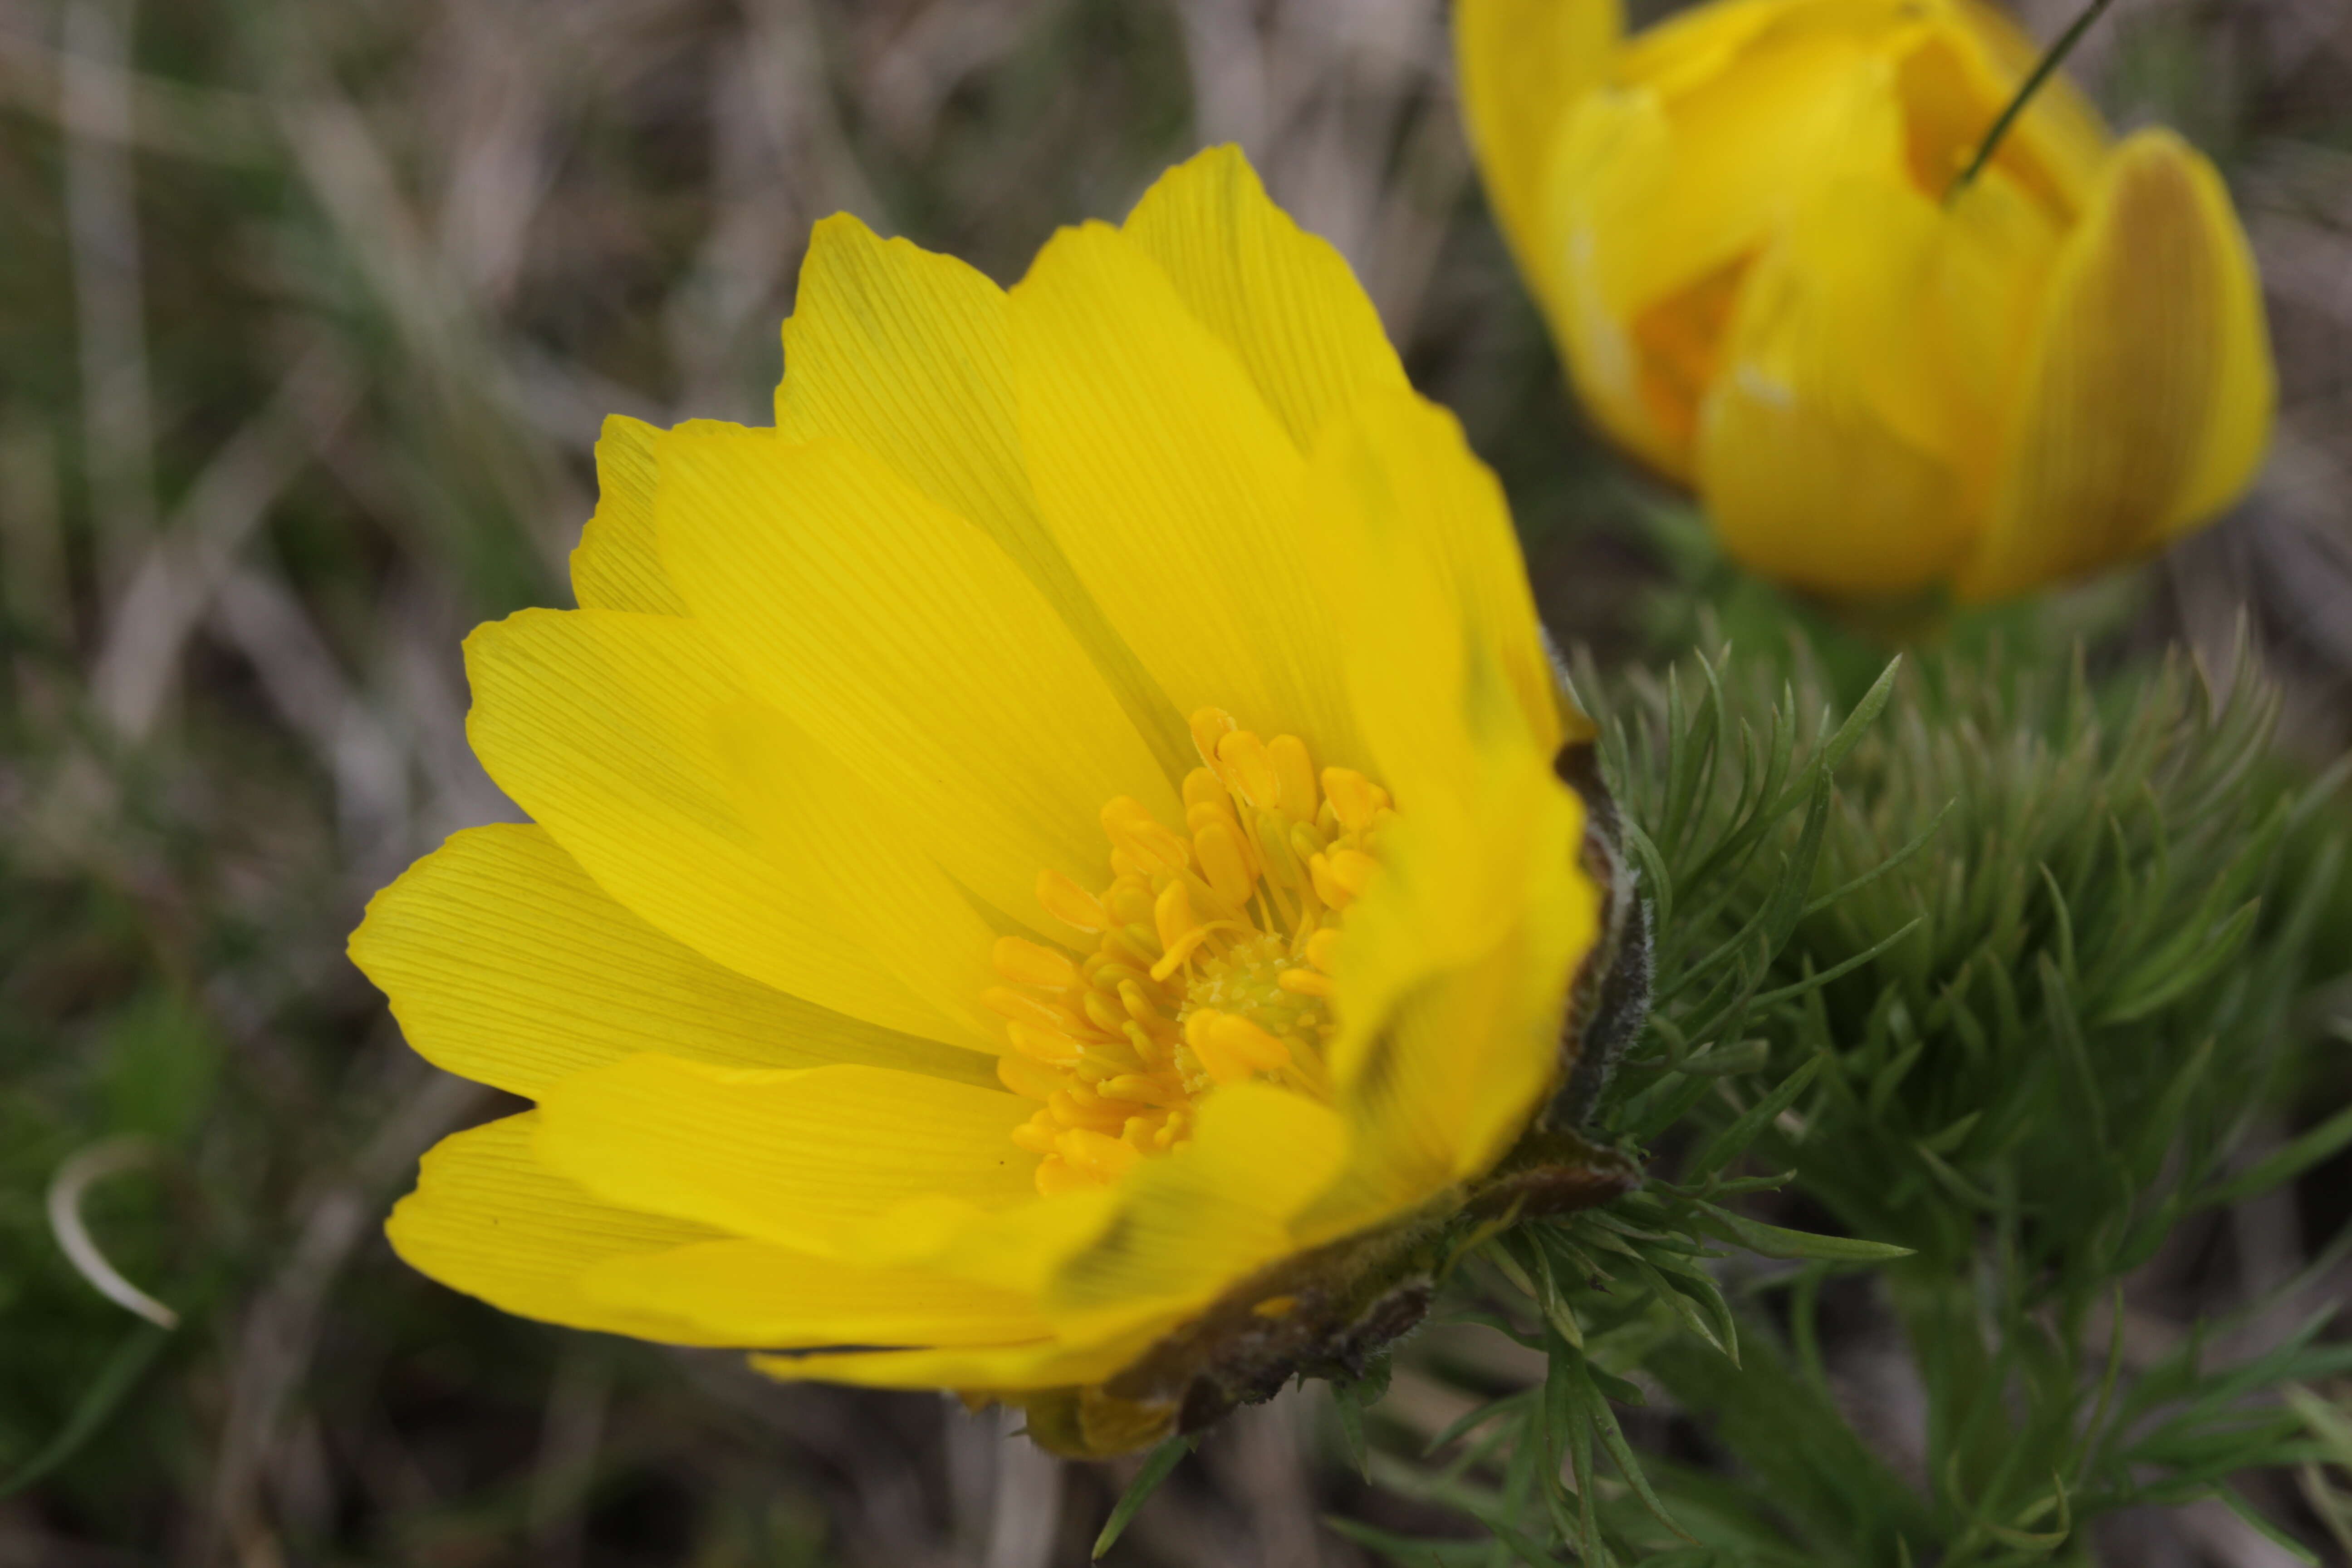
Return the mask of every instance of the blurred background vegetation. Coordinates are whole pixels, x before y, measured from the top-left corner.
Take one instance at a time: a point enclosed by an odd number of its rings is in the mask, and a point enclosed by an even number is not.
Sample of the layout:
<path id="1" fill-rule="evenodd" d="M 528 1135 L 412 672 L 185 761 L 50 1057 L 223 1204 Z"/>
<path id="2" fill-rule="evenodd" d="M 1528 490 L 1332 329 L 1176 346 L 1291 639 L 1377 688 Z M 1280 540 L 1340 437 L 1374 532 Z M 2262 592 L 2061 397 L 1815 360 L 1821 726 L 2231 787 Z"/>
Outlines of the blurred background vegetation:
<path id="1" fill-rule="evenodd" d="M 590 448 L 604 413 L 765 420 L 804 234 L 837 208 L 1012 279 L 1055 225 L 1121 214 L 1161 167 L 1205 142 L 1238 141 L 1292 213 L 1349 255 L 1423 390 L 1453 406 L 1510 487 L 1548 618 L 1606 665 L 1670 658 L 1712 628 L 1770 624 L 1692 541 L 1690 522 L 1585 436 L 1479 200 L 1452 100 L 1443 5 L 1433 0 L 0 0 L 0 1564 L 1041 1564 L 1078 1561 L 1123 1477 L 1055 1465 L 939 1399 L 766 1385 L 721 1355 L 669 1352 L 511 1321 L 406 1271 L 381 1241 L 380 1219 L 434 1138 L 504 1108 L 413 1058 L 341 946 L 368 894 L 455 827 L 515 815 L 466 751 L 458 639 L 477 620 L 567 598 L 562 562 L 592 505 Z M 2166 559 L 2053 607 L 2117 668 L 2178 640 L 2225 681 L 2244 644 L 2282 686 L 2285 752 L 2317 768 L 2352 745 L 2352 8 L 2339 0 L 2122 0 L 2075 63 L 2112 116 L 2176 123 L 2225 167 L 2263 262 L 2284 385 L 2280 440 L 2263 485 L 2236 515 Z M 1370 1561 L 1317 1522 L 1326 1511 L 1425 1529 L 1431 1517 L 1354 1480 L 1316 1394 L 1282 1398 L 1223 1427 L 1133 1522 L 1121 1561 L 1298 1568 Z M 2172 1311 L 2225 1306 L 2296 1272 L 2352 1208 L 2343 1163 L 2189 1229 L 2126 1305 L 2133 1333 L 2179 1337 Z M 59 1252 L 44 1198 L 67 1161 L 128 1134 L 152 1158 L 93 1185 L 83 1210 L 106 1255 L 179 1316 L 168 1334 L 101 1298 Z M 2113 1562 L 2269 1567 L 2285 1552 L 2217 1504 L 2115 1529 Z M 1846 1393 L 1890 1430 L 1904 1419 L 1901 1380 L 1881 1375 L 1863 1321 Z M 2340 1069 L 2276 1109 L 2273 1144 L 2344 1103 Z M 1401 1374 L 1392 1409 L 1433 1432 L 1455 1413 L 1435 1381 Z M 1538 1374 L 1492 1342 L 1462 1341 L 1491 1387 Z M 2035 0 L 2025 20 L 2047 38 L 2068 8 Z"/>

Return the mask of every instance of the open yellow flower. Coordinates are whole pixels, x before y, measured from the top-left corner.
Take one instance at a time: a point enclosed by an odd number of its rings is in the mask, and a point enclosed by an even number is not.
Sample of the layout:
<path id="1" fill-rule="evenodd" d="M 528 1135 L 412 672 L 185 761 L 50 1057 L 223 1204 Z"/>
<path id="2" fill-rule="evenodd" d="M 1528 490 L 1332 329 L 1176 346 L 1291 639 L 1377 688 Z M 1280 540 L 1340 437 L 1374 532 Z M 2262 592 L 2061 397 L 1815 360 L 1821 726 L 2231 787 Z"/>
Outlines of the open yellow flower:
<path id="1" fill-rule="evenodd" d="M 1073 1452 L 1115 1452 L 1207 1417 L 1297 1369 L 1348 1364 L 1417 1312 L 1426 1243 L 1559 1087 L 1564 1005 L 1601 923 L 1580 800 L 1552 771 L 1582 721 L 1558 696 L 1500 492 L 1447 415 L 1414 395 L 1345 262 L 1271 205 L 1238 153 L 1209 152 L 1161 179 L 1126 223 L 1060 232 L 1014 289 L 840 216 L 819 226 L 803 273 L 773 429 L 611 421 L 597 451 L 602 500 L 572 563 L 577 612 L 526 611 L 468 639 L 472 746 L 533 823 L 463 831 L 377 896 L 351 947 L 422 1054 L 537 1107 L 443 1142 L 388 1226 L 403 1258 L 514 1313 L 661 1341 L 755 1348 L 774 1376 L 959 1389 L 1027 1404 L 1034 1433 Z"/>
<path id="2" fill-rule="evenodd" d="M 1616 0 L 1461 0 L 1456 49 L 1470 125 L 1495 207 L 1590 410 L 1612 437 L 1664 475 L 1695 487 L 1729 553 L 1760 574 L 1832 596 L 1902 596 L 1945 586 L 1964 601 L 2011 595 L 2150 551 L 2210 520 L 2247 485 L 2269 440 L 2273 375 L 2253 264 L 2222 184 L 2210 164 L 2168 131 L 2144 130 L 2113 144 L 2093 110 L 2060 78 L 2044 84 L 1974 181 L 1955 181 L 2036 58 L 2010 22 L 1976 0 L 1714 0 L 1627 40 Z"/>

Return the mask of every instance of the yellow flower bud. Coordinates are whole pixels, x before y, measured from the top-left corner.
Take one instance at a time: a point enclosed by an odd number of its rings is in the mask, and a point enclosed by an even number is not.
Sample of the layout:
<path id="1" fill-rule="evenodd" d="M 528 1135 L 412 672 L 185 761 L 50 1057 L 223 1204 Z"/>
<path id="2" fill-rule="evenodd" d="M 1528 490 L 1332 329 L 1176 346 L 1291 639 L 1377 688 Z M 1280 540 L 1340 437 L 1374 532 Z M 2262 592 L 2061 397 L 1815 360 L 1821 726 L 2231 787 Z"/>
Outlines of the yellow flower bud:
<path id="1" fill-rule="evenodd" d="M 1895 597 L 1944 588 L 1966 602 L 2013 595 L 2149 552 L 2210 520 L 2249 483 L 2270 437 L 2274 383 L 2257 279 L 2245 237 L 2213 166 L 2170 132 L 2147 129 L 2116 142 L 2062 77 L 2044 83 L 1973 180 L 1958 178 L 2038 56 L 2011 23 L 1973 0 L 1715 0 L 1629 39 L 1614 0 L 1462 0 L 1455 36 L 1467 117 L 1495 208 L 1591 415 L 1615 441 L 1699 496 L 1728 552 L 1753 571 L 1800 589 L 1843 598 Z"/>

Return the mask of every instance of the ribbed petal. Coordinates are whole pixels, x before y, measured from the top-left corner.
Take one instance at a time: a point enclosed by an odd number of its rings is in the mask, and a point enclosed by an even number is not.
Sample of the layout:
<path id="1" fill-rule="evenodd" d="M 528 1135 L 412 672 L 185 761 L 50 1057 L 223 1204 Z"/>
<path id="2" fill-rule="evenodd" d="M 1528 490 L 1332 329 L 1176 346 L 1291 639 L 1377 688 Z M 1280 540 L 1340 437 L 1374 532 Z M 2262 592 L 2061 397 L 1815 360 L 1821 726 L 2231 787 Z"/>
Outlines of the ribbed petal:
<path id="1" fill-rule="evenodd" d="M 1310 525 L 1337 565 L 1328 580 L 1350 658 L 1349 679 L 1401 816 L 1383 832 L 1381 869 L 1347 914 L 1335 1002 L 1341 1026 L 1328 1052 L 1332 1080 L 1350 1136 L 1346 1174 L 1313 1212 L 1315 1235 L 1328 1237 L 1412 1205 L 1491 1162 L 1523 1126 L 1557 1071 L 1557 1028 L 1571 971 L 1597 935 L 1598 892 L 1580 867 L 1583 810 L 1549 767 L 1561 733 L 1501 500 L 1447 416 L 1410 400 L 1370 400 L 1328 431 L 1317 455 Z"/>
<path id="2" fill-rule="evenodd" d="M 1185 306 L 1165 272 L 1132 240 L 1100 224 L 1058 233 L 1012 294 L 1020 419 L 1033 479 L 1047 524 L 1115 626 L 1182 712 L 1218 705 L 1260 733 L 1299 733 L 1318 758 L 1344 760 L 1357 752 L 1322 610 L 1309 583 L 1295 522 L 1305 463 L 1238 360 Z"/>
<path id="3" fill-rule="evenodd" d="M 712 722 L 739 813 L 758 835 L 768 864 L 827 889 L 840 936 L 945 1019 L 951 1020 L 956 1042 L 1001 1052 L 1007 1047 L 1003 1021 L 981 1006 L 979 996 L 998 983 L 989 957 L 1000 931 L 937 861 L 923 838 L 898 819 L 874 790 L 772 708 L 747 700 L 719 713 Z"/>
<path id="4" fill-rule="evenodd" d="M 685 1321 L 721 1342 L 772 1348 L 859 1345 L 992 1346 L 1042 1341 L 1049 1331 L 1024 1298 L 978 1289 L 968 1282 L 906 1270 L 869 1269 L 759 1241 L 732 1239 L 705 1242 L 657 1254 L 614 1257 L 583 1272 L 582 1294 L 617 1311 Z"/>
<path id="5" fill-rule="evenodd" d="M 1506 499 L 1496 477 L 1476 458 L 1453 415 L 1407 390 L 1368 395 L 1326 431 L 1314 457 L 1303 531 L 1318 556 L 1329 563 L 1319 580 L 1346 651 L 1348 687 L 1381 777 L 1401 800 L 1425 794 L 1442 800 L 1467 762 L 1447 752 L 1467 741 L 1464 724 L 1471 663 L 1499 680 L 1519 710 L 1530 744 L 1548 756 L 1562 741 L 1562 710 Z M 1423 618 L 1402 625 L 1384 617 L 1398 612 Z M 1386 602 L 1390 591 L 1411 596 L 1409 605 Z"/>
<path id="6" fill-rule="evenodd" d="M 585 1294 L 583 1274 L 598 1262 L 635 1254 L 655 1255 L 721 1237 L 709 1227 L 611 1205 L 543 1167 L 531 1152 L 540 1115 L 531 1111 L 453 1135 L 424 1155 L 417 1189 L 397 1205 L 385 1228 L 397 1255 L 423 1273 L 507 1311 L 551 1322 L 672 1343 L 736 1343 L 724 1332 L 713 1335 L 667 1313 L 608 1303 Z"/>
<path id="7" fill-rule="evenodd" d="M 2245 244 L 2209 164 L 2170 132 L 2144 130 L 2120 144 L 2084 221 L 2066 240 L 2044 298 L 2039 336 L 2015 404 L 2000 486 L 1984 538 L 1958 582 L 1963 596 L 1979 601 L 2019 593 L 2134 556 L 2208 516 L 2246 483 L 2267 445 L 2272 403 L 2268 354 Z"/>
<path id="8" fill-rule="evenodd" d="M 1405 389 L 1405 374 L 1370 302 L 1342 257 L 1322 238 L 1307 234 L 1269 200 L 1255 172 L 1237 147 L 1209 148 L 1161 175 L 1129 216 L 1121 231 L 1165 270 L 1186 306 L 1238 357 L 1264 398 L 1303 451 L 1333 411 L 1367 392 Z"/>
<path id="9" fill-rule="evenodd" d="M 570 560 L 574 595 L 582 606 L 666 616 L 684 616 L 685 606 L 660 563 L 654 526 L 654 498 L 658 479 L 655 444 L 662 432 L 656 427 L 624 416 L 607 417 L 595 449 L 598 491 L 596 509 Z"/>
<path id="10" fill-rule="evenodd" d="M 1023 1345 L 754 1356 L 751 1363 L 763 1373 L 782 1380 L 818 1380 L 881 1388 L 913 1389 L 953 1388 L 966 1391 L 1007 1393 L 1059 1388 L 1104 1382 L 1139 1358 L 1173 1322 L 1158 1322 L 1118 1338 L 1074 1343 L 1055 1338 Z"/>
<path id="11" fill-rule="evenodd" d="M 1346 1139 L 1340 1118 L 1328 1108 L 1283 1089 L 1250 1083 L 1225 1087 L 1201 1103 L 1192 1141 L 1166 1156 L 1144 1161 L 1117 1186 L 1117 1216 L 1093 1243 L 1066 1259 L 1039 1296 L 1039 1310 L 1075 1345 L 1127 1332 L 1139 1323 L 1207 1302 L 1255 1269 L 1297 1248 L 1291 1220 L 1336 1174 Z"/>
<path id="12" fill-rule="evenodd" d="M 866 1024 L 748 980 L 668 937 L 610 898 L 541 827 L 499 824 L 461 831 L 375 897 L 351 943 L 352 959 L 384 991 L 412 1047 L 444 1069 L 532 1098 L 564 1076 L 654 1050 L 715 1065 L 780 1068 L 856 1061 L 987 1085 L 994 1082 L 993 1058 Z"/>
<path id="13" fill-rule="evenodd" d="M 883 240 L 847 214 L 817 224 L 800 277 L 795 313 L 784 327 L 787 372 L 776 399 L 778 430 L 788 442 L 837 437 L 871 452 L 935 502 L 988 533 L 1035 585 L 1086 649 L 1163 766 L 1180 773 L 1192 763 L 1185 722 L 1109 625 L 1037 515 L 1014 413 L 1007 306 L 1003 290 L 965 263 L 900 240 Z"/>
<path id="14" fill-rule="evenodd" d="M 713 715 L 742 696 L 730 664 L 717 640 L 690 620 L 595 611 L 529 611 L 478 629 L 466 643 L 474 698 L 467 735 L 488 773 L 615 899 L 674 938 L 741 975 L 884 1026 L 969 1045 L 968 1034 L 919 1002 L 842 933 L 822 889 L 759 853 L 759 838 L 737 816 L 714 744 Z"/>
<path id="15" fill-rule="evenodd" d="M 608 1201 L 790 1247 L 832 1252 L 842 1229 L 926 1194 L 949 1191 L 979 1208 L 1001 1208 L 1034 1201 L 1034 1157 L 1015 1147 L 1009 1135 L 1036 1107 L 1010 1094 L 884 1068 L 845 1066 L 782 1071 L 721 1068 L 656 1055 L 645 1055 L 562 1079 L 544 1097 L 536 1152 L 549 1166 Z"/>
<path id="16" fill-rule="evenodd" d="M 664 442 L 661 521 L 665 556 L 700 622 L 716 632 L 753 689 L 873 788 L 880 809 L 1000 911 L 1060 936 L 1033 893 L 1041 868 L 1091 879 L 1104 858 L 1097 813 L 1106 799 L 1131 795 L 1157 812 L 1181 815 L 1176 792 L 1075 639 L 1000 547 L 967 521 L 941 509 L 865 450 L 833 438 L 800 445 L 744 435 L 674 436 Z"/>

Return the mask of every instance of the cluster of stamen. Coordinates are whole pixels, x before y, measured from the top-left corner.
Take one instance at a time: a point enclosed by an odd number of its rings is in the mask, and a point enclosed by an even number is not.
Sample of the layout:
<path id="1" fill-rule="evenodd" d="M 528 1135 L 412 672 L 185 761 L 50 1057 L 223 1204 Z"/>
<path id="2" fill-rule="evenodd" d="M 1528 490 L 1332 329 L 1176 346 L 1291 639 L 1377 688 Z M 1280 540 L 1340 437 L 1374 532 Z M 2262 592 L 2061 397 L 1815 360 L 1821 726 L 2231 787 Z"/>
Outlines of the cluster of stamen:
<path id="1" fill-rule="evenodd" d="M 1113 880 L 1098 896 L 1052 869 L 1040 873 L 1036 894 L 1050 916 L 1094 941 L 1085 955 L 1008 935 L 995 944 L 992 966 L 1005 984 L 984 992 L 982 1002 L 1003 1017 L 1012 1051 L 1000 1064 L 1004 1082 L 1043 1106 L 1013 1137 L 1042 1158 L 1035 1180 L 1045 1194 L 1111 1181 L 1146 1156 L 1175 1148 L 1189 1139 L 1197 1102 L 1218 1087 L 1257 1079 L 1328 1100 L 1325 1050 L 1332 1027 L 1332 975 L 1343 913 L 1376 871 L 1379 832 L 1394 815 L 1385 792 L 1352 769 L 1315 769 L 1305 742 L 1291 735 L 1263 741 L 1220 710 L 1203 709 L 1190 722 L 1203 763 L 1183 781 L 1184 832 L 1160 825 L 1140 803 L 1120 796 L 1102 807 Z"/>

